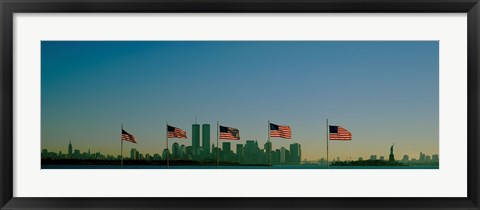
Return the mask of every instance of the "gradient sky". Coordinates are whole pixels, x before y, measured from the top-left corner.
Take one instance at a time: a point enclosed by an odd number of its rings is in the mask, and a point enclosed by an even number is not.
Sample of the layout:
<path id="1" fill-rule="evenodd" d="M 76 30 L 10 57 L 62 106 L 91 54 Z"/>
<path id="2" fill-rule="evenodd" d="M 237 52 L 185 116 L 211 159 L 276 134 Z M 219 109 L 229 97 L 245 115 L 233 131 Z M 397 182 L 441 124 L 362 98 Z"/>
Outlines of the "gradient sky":
<path id="1" fill-rule="evenodd" d="M 326 156 L 326 118 L 333 125 L 340 125 L 353 133 L 353 141 L 329 141 L 330 157 L 351 158 L 367 158 L 372 154 L 388 156 L 390 145 L 395 141 L 395 157 L 400 160 L 404 153 L 418 159 L 418 153 L 438 154 L 439 148 L 439 43 L 435 41 L 189 41 L 42 41 L 41 54 L 41 132 L 42 147 L 55 152 L 61 151 L 65 153 L 70 139 L 75 149 L 115 155 L 120 155 L 120 128 L 123 121 L 125 129 L 137 137 L 138 145 L 124 142 L 124 155 L 134 146 L 142 153 L 160 153 L 165 147 L 165 122 L 188 131 L 188 140 L 170 139 L 170 143 L 191 145 L 191 127 L 196 115 L 200 124 L 207 123 L 212 125 L 212 143 L 216 142 L 215 124 L 217 120 L 223 125 L 240 129 L 241 141 L 232 141 L 232 147 L 249 139 L 257 139 L 262 149 L 267 137 L 267 121 L 292 127 L 292 140 L 272 138 L 274 149 L 294 143 L 300 143 L 302 148 L 302 159 L 317 160 Z"/>

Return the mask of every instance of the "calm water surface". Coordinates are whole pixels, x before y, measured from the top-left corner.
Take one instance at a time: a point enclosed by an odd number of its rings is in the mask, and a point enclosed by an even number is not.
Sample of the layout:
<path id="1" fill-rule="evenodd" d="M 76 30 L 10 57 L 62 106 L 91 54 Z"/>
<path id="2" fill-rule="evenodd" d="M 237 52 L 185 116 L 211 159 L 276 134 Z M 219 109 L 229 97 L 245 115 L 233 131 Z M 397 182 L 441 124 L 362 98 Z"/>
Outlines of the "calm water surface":
<path id="1" fill-rule="evenodd" d="M 274 165 L 270 167 L 266 166 L 206 166 L 179 166 L 171 165 L 169 169 L 235 169 L 327 169 L 326 165 Z M 438 169 L 440 166 L 432 165 L 423 165 L 421 166 L 357 166 L 330 166 L 330 169 Z M 119 169 L 122 167 L 119 165 L 42 165 L 42 169 Z M 161 165 L 124 165 L 123 169 L 167 169 L 167 166 Z"/>

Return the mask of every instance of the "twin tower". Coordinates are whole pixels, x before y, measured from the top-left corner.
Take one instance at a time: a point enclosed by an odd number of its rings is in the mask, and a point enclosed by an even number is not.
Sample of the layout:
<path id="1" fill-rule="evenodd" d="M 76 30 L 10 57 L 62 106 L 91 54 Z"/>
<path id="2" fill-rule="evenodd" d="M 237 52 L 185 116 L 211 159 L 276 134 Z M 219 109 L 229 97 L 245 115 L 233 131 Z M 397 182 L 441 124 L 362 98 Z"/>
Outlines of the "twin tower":
<path id="1" fill-rule="evenodd" d="M 210 124 L 202 124 L 201 127 L 201 133 L 200 130 L 200 124 L 192 124 L 192 143 L 193 155 L 196 156 L 200 156 L 207 157 L 209 156 L 211 152 L 210 140 Z M 202 138 L 202 145 L 200 145 L 200 134 Z"/>

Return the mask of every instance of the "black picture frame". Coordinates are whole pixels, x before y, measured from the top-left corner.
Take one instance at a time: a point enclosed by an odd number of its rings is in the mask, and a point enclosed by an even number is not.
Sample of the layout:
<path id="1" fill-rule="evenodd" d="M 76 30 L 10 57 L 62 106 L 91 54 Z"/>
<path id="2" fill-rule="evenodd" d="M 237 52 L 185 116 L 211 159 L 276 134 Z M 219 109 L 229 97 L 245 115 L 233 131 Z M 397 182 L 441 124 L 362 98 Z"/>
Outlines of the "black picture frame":
<path id="1" fill-rule="evenodd" d="M 271 209 L 275 208 L 288 209 L 388 209 L 479 209 L 479 156 L 480 150 L 478 142 L 479 96 L 479 22 L 480 5 L 478 0 L 319 0 L 83 0 L 0 0 L 1 16 L 1 54 L 0 58 L 1 68 L 1 124 L 0 134 L 1 138 L 0 151 L 1 158 L 0 171 L 0 206 L 4 209 L 66 209 L 70 208 L 85 209 L 246 209 Z M 303 198 L 117 198 L 21 198 L 13 197 L 13 132 L 13 17 L 14 13 L 121 13 L 201 13 L 205 12 L 218 13 L 329 13 L 467 13 L 468 39 L 468 179 L 467 197 L 463 198 Z"/>

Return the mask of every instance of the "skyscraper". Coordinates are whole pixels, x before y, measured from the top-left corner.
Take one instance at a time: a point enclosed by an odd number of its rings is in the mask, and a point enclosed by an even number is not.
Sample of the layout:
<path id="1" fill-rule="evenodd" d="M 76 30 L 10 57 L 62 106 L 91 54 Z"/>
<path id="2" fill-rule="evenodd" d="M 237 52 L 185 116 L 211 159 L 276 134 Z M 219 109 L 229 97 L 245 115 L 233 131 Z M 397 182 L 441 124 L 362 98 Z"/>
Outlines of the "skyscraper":
<path id="1" fill-rule="evenodd" d="M 173 142 L 172 149 L 172 153 L 173 159 L 179 159 L 180 157 L 180 147 L 178 143 L 176 141 L 174 144 Z"/>
<path id="2" fill-rule="evenodd" d="M 185 148 L 186 152 L 186 157 L 188 160 L 192 160 L 193 158 L 193 154 L 192 156 L 193 152 L 193 148 L 192 146 L 188 146 Z"/>
<path id="3" fill-rule="evenodd" d="M 216 159 L 217 155 L 217 151 L 216 147 L 212 142 L 211 149 L 211 153 L 209 157 L 210 158 Z"/>
<path id="4" fill-rule="evenodd" d="M 203 153 L 204 158 L 208 158 L 208 157 L 210 154 L 210 125 L 208 124 L 203 124 L 202 127 L 202 144 L 204 155 Z"/>
<path id="5" fill-rule="evenodd" d="M 68 147 L 68 158 L 72 158 L 73 156 L 73 148 L 70 140 Z"/>
<path id="6" fill-rule="evenodd" d="M 136 160 L 137 154 L 136 156 L 137 153 L 135 148 L 132 148 L 130 154 L 130 159 L 132 160 Z"/>
<path id="7" fill-rule="evenodd" d="M 276 164 L 280 163 L 280 149 L 275 149 L 275 151 L 272 151 L 272 164 Z"/>
<path id="8" fill-rule="evenodd" d="M 290 157 L 290 162 L 294 164 L 300 164 L 301 158 L 301 148 L 300 144 L 296 143 L 292 144 L 290 144 L 290 153 L 291 159 Z"/>
<path id="9" fill-rule="evenodd" d="M 258 160 L 259 156 L 258 158 L 259 153 L 258 155 L 259 152 L 259 148 L 257 139 L 256 141 L 255 139 L 255 144 L 254 145 L 255 149 L 254 150 L 254 154 L 257 160 Z"/>
<path id="10" fill-rule="evenodd" d="M 286 155 L 286 151 L 285 147 L 281 147 L 280 150 L 280 163 L 285 163 L 286 157 L 285 159 Z"/>
<path id="11" fill-rule="evenodd" d="M 180 157 L 181 159 L 185 159 L 186 153 L 186 149 L 185 145 L 182 144 L 180 147 Z"/>
<path id="12" fill-rule="evenodd" d="M 244 153 L 244 148 L 242 144 L 237 144 L 236 146 L 236 150 L 237 160 L 239 163 L 243 163 Z"/>
<path id="13" fill-rule="evenodd" d="M 272 164 L 272 158 L 271 156 L 272 152 L 271 154 L 272 150 L 272 142 L 267 142 L 264 144 L 264 148 L 266 155 L 266 159 L 267 163 Z"/>
<path id="14" fill-rule="evenodd" d="M 244 158 L 247 163 L 253 163 L 255 160 L 255 141 L 253 140 L 247 140 L 245 146 L 245 154 Z"/>
<path id="15" fill-rule="evenodd" d="M 223 142 L 222 145 L 223 160 L 226 161 L 231 161 L 230 152 L 231 154 L 231 143 L 229 142 Z"/>
<path id="16" fill-rule="evenodd" d="M 200 125 L 198 124 L 192 124 L 192 147 L 193 151 L 192 155 L 195 156 L 197 156 L 200 150 Z"/>
<path id="17" fill-rule="evenodd" d="M 222 145 L 222 150 L 225 152 L 230 152 L 231 150 L 231 143 L 229 142 L 223 142 Z"/>

